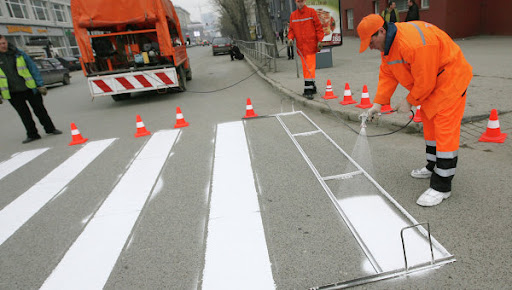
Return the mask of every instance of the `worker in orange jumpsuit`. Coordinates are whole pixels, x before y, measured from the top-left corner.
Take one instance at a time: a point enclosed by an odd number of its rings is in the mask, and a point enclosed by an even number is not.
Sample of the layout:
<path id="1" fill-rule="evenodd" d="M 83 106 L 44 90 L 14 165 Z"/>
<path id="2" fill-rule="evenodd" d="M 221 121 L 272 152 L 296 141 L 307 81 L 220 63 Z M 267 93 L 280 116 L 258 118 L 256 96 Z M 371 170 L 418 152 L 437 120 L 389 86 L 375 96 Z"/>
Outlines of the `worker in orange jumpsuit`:
<path id="1" fill-rule="evenodd" d="M 451 183 L 456 170 L 460 135 L 460 127 L 467 95 L 466 91 L 472 77 L 472 68 L 466 60 L 459 47 L 445 32 L 430 23 L 419 21 L 400 23 L 388 23 L 379 15 L 374 14 L 364 17 L 356 29 L 361 40 L 360 54 L 369 47 L 381 51 L 381 61 L 378 85 L 373 107 L 367 112 L 370 120 L 380 112 L 382 105 L 390 104 L 390 99 L 399 83 L 410 92 L 395 108 L 400 112 L 409 112 L 412 106 L 421 106 L 421 116 L 426 144 L 427 165 L 420 169 L 416 169 L 411 172 L 413 178 L 430 178 L 430 187 L 417 199 L 417 204 L 424 206 L 435 206 L 451 195 Z"/>
<path id="2" fill-rule="evenodd" d="M 322 41 L 324 34 L 322 26 L 318 16 L 315 10 L 306 6 L 305 4 L 306 0 L 294 0 L 298 9 L 291 13 L 288 37 L 288 45 L 293 46 L 293 40 L 296 39 L 296 44 L 297 50 L 302 62 L 304 81 L 304 97 L 311 100 L 316 92 L 315 76 L 316 64 L 316 53 L 322 49 Z"/>

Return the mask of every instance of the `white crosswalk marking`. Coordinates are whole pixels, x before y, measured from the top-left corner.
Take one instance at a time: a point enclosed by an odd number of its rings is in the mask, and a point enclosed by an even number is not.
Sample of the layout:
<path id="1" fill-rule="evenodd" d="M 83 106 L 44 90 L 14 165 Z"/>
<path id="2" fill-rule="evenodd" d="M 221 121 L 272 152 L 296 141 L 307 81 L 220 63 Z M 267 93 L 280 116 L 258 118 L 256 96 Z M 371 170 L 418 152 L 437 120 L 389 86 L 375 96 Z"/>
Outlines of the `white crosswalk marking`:
<path id="1" fill-rule="evenodd" d="M 259 206 L 244 128 L 242 122 L 232 122 L 218 125 L 216 143 L 210 211 L 203 283 L 203 289 L 240 289 L 242 284 L 244 289 L 275 289 Z"/>
<path id="2" fill-rule="evenodd" d="M 106 140 L 91 142 L 86 145 L 40 181 L 0 211 L 0 245 L 2 244 L 49 201 L 57 194 L 87 166 L 91 162 L 111 144 L 115 139 Z"/>
<path id="3" fill-rule="evenodd" d="M 127 240 L 138 217 L 155 184 L 175 142 L 180 130 L 168 130 L 155 133 L 140 152 L 124 175 L 105 201 L 90 221 L 82 233 L 70 248 L 64 257 L 40 289 L 99 289 L 103 288 Z"/>
<path id="4" fill-rule="evenodd" d="M 37 149 L 18 153 L 12 156 L 10 159 L 0 163 L 0 180 L 9 174 L 13 172 L 24 165 L 37 157 L 48 150 L 50 148 L 40 148 L 42 149 Z"/>

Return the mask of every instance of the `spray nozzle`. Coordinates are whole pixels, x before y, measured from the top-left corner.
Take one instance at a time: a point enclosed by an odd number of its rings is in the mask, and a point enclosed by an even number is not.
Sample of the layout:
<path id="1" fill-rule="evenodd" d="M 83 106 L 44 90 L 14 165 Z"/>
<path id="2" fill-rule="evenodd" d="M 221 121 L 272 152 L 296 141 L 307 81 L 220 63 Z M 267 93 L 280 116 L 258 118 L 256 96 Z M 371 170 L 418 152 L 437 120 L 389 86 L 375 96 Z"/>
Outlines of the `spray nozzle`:
<path id="1" fill-rule="evenodd" d="M 361 126 L 359 127 L 363 128 L 367 128 L 366 123 L 368 119 L 368 112 L 365 112 L 361 114 L 357 117 L 361 120 Z"/>

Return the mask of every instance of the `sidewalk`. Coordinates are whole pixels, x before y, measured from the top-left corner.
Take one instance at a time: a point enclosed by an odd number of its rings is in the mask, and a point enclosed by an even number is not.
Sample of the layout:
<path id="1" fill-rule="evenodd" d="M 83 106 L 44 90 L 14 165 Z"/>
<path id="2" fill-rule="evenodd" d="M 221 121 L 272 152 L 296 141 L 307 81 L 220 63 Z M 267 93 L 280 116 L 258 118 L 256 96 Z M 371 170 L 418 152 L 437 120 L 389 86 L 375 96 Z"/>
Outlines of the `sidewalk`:
<path id="1" fill-rule="evenodd" d="M 353 99 L 360 102 L 363 85 L 367 84 L 371 102 L 373 100 L 377 86 L 380 61 L 380 52 L 367 49 L 363 54 L 358 54 L 360 41 L 354 37 L 344 37 L 342 46 L 334 47 L 332 51 L 333 67 L 316 70 L 316 84 L 319 92 L 312 101 L 302 98 L 303 86 L 302 65 L 296 53 L 294 60 L 288 60 L 285 45 L 278 44 L 279 54 L 277 61 L 277 72 L 258 72 L 260 76 L 280 91 L 306 106 L 313 107 L 321 111 L 330 113 L 330 108 L 339 116 L 359 123 L 358 116 L 366 110 L 355 107 L 356 104 L 344 106 L 338 103 L 343 100 L 345 83 L 349 83 Z M 466 58 L 473 68 L 473 78 L 468 89 L 468 96 L 463 120 L 461 144 L 472 143 L 485 131 L 490 112 L 494 108 L 498 110 L 500 123 L 502 132 L 512 134 L 512 54 L 509 50 L 512 46 L 512 36 L 479 36 L 465 39 L 457 39 L 456 43 L 460 46 Z M 408 115 L 395 113 L 380 117 L 378 125 L 396 129 L 405 125 L 409 120 Z M 408 91 L 399 85 L 391 100 L 392 108 L 407 96 Z M 331 80 L 333 91 L 338 99 L 325 100 L 321 97 L 325 94 L 327 80 Z M 421 123 L 412 123 L 403 131 L 411 133 L 421 132 Z M 511 144 L 510 135 L 505 142 Z M 255 68 L 253 63 L 247 58 L 249 64 Z M 299 69 L 299 76 L 297 79 L 297 65 Z"/>

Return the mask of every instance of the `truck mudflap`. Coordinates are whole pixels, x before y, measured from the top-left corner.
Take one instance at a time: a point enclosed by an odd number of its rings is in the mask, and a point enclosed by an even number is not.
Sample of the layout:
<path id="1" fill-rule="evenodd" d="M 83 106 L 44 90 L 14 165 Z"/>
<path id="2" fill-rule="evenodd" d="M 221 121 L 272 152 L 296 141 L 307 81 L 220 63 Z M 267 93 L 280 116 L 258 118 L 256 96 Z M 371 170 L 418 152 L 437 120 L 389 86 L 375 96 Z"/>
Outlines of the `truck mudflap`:
<path id="1" fill-rule="evenodd" d="M 174 67 L 170 68 L 151 70 L 143 70 L 125 73 L 105 75 L 87 78 L 92 97 L 108 96 L 112 95 L 136 92 L 152 90 L 159 90 L 167 88 L 178 87 L 179 85 L 176 69 Z"/>

